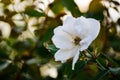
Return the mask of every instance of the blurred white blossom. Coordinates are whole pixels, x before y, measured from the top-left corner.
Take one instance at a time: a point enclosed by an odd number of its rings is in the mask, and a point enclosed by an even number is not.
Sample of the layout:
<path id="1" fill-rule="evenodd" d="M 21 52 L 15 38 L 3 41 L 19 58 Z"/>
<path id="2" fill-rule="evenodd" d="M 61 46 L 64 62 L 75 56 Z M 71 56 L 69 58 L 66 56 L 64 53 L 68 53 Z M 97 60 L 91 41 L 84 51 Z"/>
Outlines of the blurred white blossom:
<path id="1" fill-rule="evenodd" d="M 34 33 L 34 32 L 37 28 L 37 26 L 35 26 L 38 22 L 37 18 L 33 17 L 32 17 L 28 19 L 27 30 L 23 31 L 22 33 L 18 38 L 18 40 L 25 40 L 27 38 L 34 39 L 32 40 L 36 41 L 36 37 Z"/>
<path id="2" fill-rule="evenodd" d="M 11 31 L 11 27 L 8 23 L 1 21 L 0 22 L 0 30 L 3 38 L 8 38 L 10 35 Z"/>
<path id="3" fill-rule="evenodd" d="M 5 15 L 4 10 L 4 4 L 2 3 L 0 3 L 0 16 L 4 16 Z"/>
<path id="4" fill-rule="evenodd" d="M 115 9 L 110 7 L 109 9 L 108 7 L 108 11 L 110 16 L 113 21 L 113 22 L 117 22 L 117 21 L 120 17 L 120 12 L 116 11 Z"/>
<path id="5" fill-rule="evenodd" d="M 89 7 L 90 4 L 92 0 L 74 0 L 74 1 L 78 7 L 81 12 L 84 13 L 88 11 Z"/>
<path id="6" fill-rule="evenodd" d="M 108 9 L 108 13 L 110 17 L 111 21 L 115 22 L 116 23 L 120 17 L 120 6 L 117 5 L 113 3 L 106 0 L 102 0 L 101 2 L 103 6 L 104 6 Z M 120 5 L 120 0 L 113 0 L 119 3 Z"/>
<path id="7" fill-rule="evenodd" d="M 19 1 L 15 0 L 14 0 L 14 4 L 7 5 L 9 6 L 7 7 L 9 11 L 24 12 L 26 7 L 33 5 L 33 0 L 27 0 L 23 1 L 17 0 Z"/>
<path id="8" fill-rule="evenodd" d="M 53 1 L 54 3 L 54 0 L 36 0 L 34 3 L 34 4 L 36 8 L 36 10 L 45 12 L 49 17 L 55 17 L 55 15 L 51 9 L 49 7 L 49 3 L 50 5 Z"/>
<path id="9" fill-rule="evenodd" d="M 30 33 L 34 34 L 34 31 L 37 29 L 36 24 L 38 23 L 38 19 L 34 17 L 32 18 L 30 18 L 28 22 L 28 29 L 32 32 Z"/>
<path id="10" fill-rule="evenodd" d="M 69 16 L 67 16 L 63 22 L 63 26 L 57 26 L 59 27 L 55 28 L 54 33 L 54 37 L 53 35 L 52 40 L 56 47 L 60 49 L 55 53 L 55 57 L 54 55 L 56 61 L 61 61 L 63 63 L 67 61 L 69 59 L 73 57 L 72 69 L 74 70 L 74 66 L 79 57 L 80 50 L 81 51 L 86 50 L 95 38 L 97 37 L 100 30 L 100 23 L 96 20 L 92 18 L 86 18 L 82 16 L 83 17 L 76 18 Z"/>
<path id="11" fill-rule="evenodd" d="M 20 14 L 15 14 L 12 18 L 13 21 L 16 26 L 21 26 L 19 27 L 24 26 L 26 25 L 24 24 L 26 24 L 22 15 Z"/>
<path id="12" fill-rule="evenodd" d="M 35 7 L 44 11 L 48 8 L 48 5 L 52 3 L 54 0 L 36 0 L 34 3 L 34 5 L 37 6 Z"/>
<path id="13" fill-rule="evenodd" d="M 41 76 L 46 77 L 48 76 L 53 78 L 57 78 L 58 72 L 57 73 L 57 68 L 52 65 L 53 64 L 47 63 L 49 64 L 46 64 L 40 67 L 40 70 Z"/>

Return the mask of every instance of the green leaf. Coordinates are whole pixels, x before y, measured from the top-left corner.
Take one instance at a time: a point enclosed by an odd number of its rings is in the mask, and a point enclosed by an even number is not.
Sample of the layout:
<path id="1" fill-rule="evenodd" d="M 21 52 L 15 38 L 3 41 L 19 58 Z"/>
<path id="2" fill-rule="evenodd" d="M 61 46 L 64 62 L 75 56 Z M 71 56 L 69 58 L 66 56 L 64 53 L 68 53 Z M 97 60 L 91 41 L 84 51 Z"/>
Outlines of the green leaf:
<path id="1" fill-rule="evenodd" d="M 116 51 L 120 51 L 120 44 L 119 46 L 120 42 L 120 37 L 116 36 L 112 36 L 114 37 L 110 37 L 108 44 L 108 46 L 110 46 Z"/>
<path id="2" fill-rule="evenodd" d="M 2 41 L 0 44 L 0 58 L 8 58 L 10 53 L 11 53 L 12 49 L 7 43 L 6 41 Z"/>
<path id="3" fill-rule="evenodd" d="M 78 17 L 81 15 L 81 14 L 78 8 L 74 2 L 73 0 L 61 0 L 63 5 L 71 12 L 73 16 Z"/>
<path id="4" fill-rule="evenodd" d="M 46 32 L 43 37 L 42 36 L 41 42 L 45 42 L 50 40 L 53 35 L 53 31 L 54 27 L 50 27 Z"/>
<path id="5" fill-rule="evenodd" d="M 78 70 L 76 71 L 81 70 L 84 68 L 87 63 L 87 61 L 78 61 L 75 66 L 75 70 Z"/>
<path id="6" fill-rule="evenodd" d="M 99 20 L 103 20 L 104 19 L 104 15 L 103 12 L 105 9 L 101 3 L 100 4 L 100 0 L 99 1 L 97 0 L 93 0 L 90 5 L 89 8 L 89 10 L 87 14 L 87 17 L 91 17 Z"/>
<path id="7" fill-rule="evenodd" d="M 109 69 L 112 73 L 116 75 L 116 74 L 120 73 L 120 67 L 114 68 L 109 67 Z"/>
<path id="8" fill-rule="evenodd" d="M 101 79 L 109 73 L 109 70 L 102 70 L 104 71 L 100 71 L 93 80 L 103 80 Z"/>
<path id="9" fill-rule="evenodd" d="M 37 65 L 30 65 L 27 67 L 28 73 L 31 77 L 32 79 L 33 80 L 41 80 L 40 76 L 41 77 L 40 75 L 39 68 Z"/>
<path id="10" fill-rule="evenodd" d="M 15 65 L 17 64 L 9 63 L 8 59 L 7 61 L 3 61 L 2 62 L 4 66 L 4 70 L 3 68 L 1 72 L 0 70 L 0 78 L 4 80 L 15 80 L 16 76 L 16 75 L 19 71 L 19 68 Z M 6 62 L 6 64 L 4 63 Z M 2 66 L 1 64 L 0 66 Z M 5 68 L 5 66 L 6 66 L 6 67 Z"/>
<path id="11" fill-rule="evenodd" d="M 49 58 L 53 58 L 53 55 L 51 54 L 50 53 L 44 46 L 40 44 L 40 45 L 37 46 L 36 50 L 36 54 L 34 54 L 35 56 L 42 60 L 42 63 L 47 62 L 51 59 Z"/>
<path id="12" fill-rule="evenodd" d="M 44 23 L 46 24 L 43 25 L 46 29 L 43 30 L 43 29 L 40 30 L 42 35 L 41 36 L 40 41 L 41 39 L 41 43 L 43 43 L 47 41 L 51 40 L 51 39 L 53 35 L 54 28 L 60 25 L 61 25 L 62 21 L 61 22 L 60 18 L 56 17 L 58 18 L 54 18 L 46 17 L 46 19 Z M 43 33 L 42 34 L 42 32 L 43 32 Z"/>
<path id="13" fill-rule="evenodd" d="M 11 62 L 12 61 L 7 60 L 5 61 L 0 61 L 0 71 L 3 70 L 8 67 Z"/>
<path id="14" fill-rule="evenodd" d="M 59 49 L 54 46 L 56 45 L 50 45 L 46 48 L 53 54 L 55 54 L 55 52 Z"/>
<path id="15" fill-rule="evenodd" d="M 107 68 L 105 68 L 107 65 L 106 60 L 104 58 L 98 57 L 96 60 L 97 63 L 101 69 L 101 70 L 105 70 Z"/>
<path id="16" fill-rule="evenodd" d="M 0 47 L 0 58 L 8 58 L 8 54 L 6 54 L 6 52 L 2 49 Z"/>
<path id="17" fill-rule="evenodd" d="M 32 9 L 28 9 L 25 11 L 25 15 L 26 14 L 32 17 L 39 17 L 44 16 L 46 15 L 42 12 L 37 11 L 37 10 Z"/>
<path id="18" fill-rule="evenodd" d="M 52 11 L 56 14 L 59 14 L 64 12 L 64 7 L 61 2 L 60 0 L 55 0 L 54 3 L 50 4 L 50 7 Z"/>
<path id="19" fill-rule="evenodd" d="M 63 70 L 68 76 L 69 77 L 73 76 L 75 74 L 79 74 L 80 71 L 83 70 L 84 66 L 85 68 L 86 62 L 87 61 L 79 61 L 75 64 L 75 68 L 76 69 L 72 70 L 72 63 L 70 62 L 64 63 L 62 67 Z"/>
<path id="20" fill-rule="evenodd" d="M 30 65 L 34 64 L 38 64 L 42 61 L 41 60 L 34 58 L 28 60 L 27 59 L 26 64 Z"/>

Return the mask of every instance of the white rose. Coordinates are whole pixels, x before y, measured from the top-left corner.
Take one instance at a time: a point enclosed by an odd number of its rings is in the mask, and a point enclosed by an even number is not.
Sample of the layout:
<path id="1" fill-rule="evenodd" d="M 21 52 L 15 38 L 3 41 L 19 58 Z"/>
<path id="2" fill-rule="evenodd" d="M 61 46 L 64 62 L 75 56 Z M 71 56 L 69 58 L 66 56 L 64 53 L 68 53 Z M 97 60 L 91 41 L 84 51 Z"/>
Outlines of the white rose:
<path id="1" fill-rule="evenodd" d="M 60 49 L 55 53 L 55 57 L 54 55 L 56 61 L 61 61 L 63 63 L 67 61 L 68 59 L 73 58 L 72 68 L 74 71 L 74 66 L 79 57 L 80 50 L 81 51 L 86 50 L 95 38 L 97 37 L 100 30 L 100 25 L 99 21 L 96 20 L 91 18 L 86 18 L 82 16 L 83 17 L 76 18 L 69 16 L 67 16 L 65 20 L 63 22 L 63 26 L 57 26 L 59 27 L 55 28 L 54 33 L 54 37 L 53 35 L 52 40 L 56 47 Z"/>

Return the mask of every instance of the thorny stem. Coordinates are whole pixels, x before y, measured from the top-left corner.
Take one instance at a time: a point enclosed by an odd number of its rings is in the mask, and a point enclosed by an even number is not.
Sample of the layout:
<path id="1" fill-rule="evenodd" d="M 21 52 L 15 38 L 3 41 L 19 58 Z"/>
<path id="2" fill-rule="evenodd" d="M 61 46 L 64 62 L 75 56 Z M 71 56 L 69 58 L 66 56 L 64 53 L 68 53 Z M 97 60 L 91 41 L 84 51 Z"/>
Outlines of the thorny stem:
<path id="1" fill-rule="evenodd" d="M 94 60 L 95 58 L 95 62 L 98 63 L 96 65 L 99 69 L 103 71 L 108 70 L 97 80 L 100 80 L 109 73 L 111 74 L 113 80 L 115 78 L 119 80 L 119 77 L 118 77 L 110 71 L 110 69 L 104 67 L 100 62 L 92 53 L 93 52 L 91 52 L 87 49 L 86 51 L 91 55 Z M 105 57 L 107 57 L 105 58 L 114 64 L 116 65 L 118 64 L 114 62 L 111 58 L 106 55 L 102 53 L 101 54 Z"/>
<path id="2" fill-rule="evenodd" d="M 100 66 L 96 66 L 102 70 L 106 70 L 106 68 L 100 63 L 98 59 L 96 59 L 94 55 L 92 53 L 92 51 L 91 53 L 88 49 L 86 50 L 92 57 L 94 61 L 95 59 L 95 62 Z"/>
<path id="3" fill-rule="evenodd" d="M 98 60 L 97 58 L 96 60 L 97 64 L 100 66 L 101 70 L 106 70 L 106 69 Z"/>

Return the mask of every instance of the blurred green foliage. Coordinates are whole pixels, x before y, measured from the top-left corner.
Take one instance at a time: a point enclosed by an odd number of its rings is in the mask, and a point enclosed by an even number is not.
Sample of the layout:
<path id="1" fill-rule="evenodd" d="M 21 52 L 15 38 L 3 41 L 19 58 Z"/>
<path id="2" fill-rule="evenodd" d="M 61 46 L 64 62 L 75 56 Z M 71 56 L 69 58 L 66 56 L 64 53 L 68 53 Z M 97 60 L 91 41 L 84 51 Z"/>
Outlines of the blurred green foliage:
<path id="1" fill-rule="evenodd" d="M 120 80 L 120 30 L 119 32 L 120 25 L 119 20 L 120 22 L 120 16 L 119 18 L 116 22 L 111 19 L 108 7 L 106 7 L 101 3 L 100 2 L 105 0 L 94 0 L 90 3 L 89 10 L 85 13 L 80 12 L 79 8 L 78 7 L 74 2 L 73 0 L 55 0 L 52 2 L 49 1 L 49 3 L 45 9 L 42 8 L 47 4 L 42 0 L 29 0 L 19 0 L 15 4 L 15 0 L 0 0 L 0 21 L 5 22 L 9 24 L 11 28 L 10 31 L 11 31 L 10 35 L 5 33 L 10 36 L 6 38 L 2 33 L 2 28 L 6 27 L 4 24 L 2 27 L 0 23 L 0 33 L 1 31 L 0 40 L 0 79 L 3 80 Z M 89 48 L 89 51 L 92 57 L 89 58 L 84 55 L 85 54 L 81 55 L 79 61 L 76 63 L 75 70 L 72 70 L 72 59 L 67 62 L 63 64 L 54 61 L 54 55 L 57 50 L 58 50 L 52 42 L 51 39 L 53 35 L 54 28 L 62 24 L 62 20 L 61 19 L 64 15 L 69 14 L 67 12 L 71 13 L 72 16 L 77 17 L 82 16 L 95 18 L 101 22 L 101 29 L 100 33 L 98 37 L 92 44 Z M 57 72 L 55 77 L 54 77 L 49 74 L 47 74 L 43 76 L 43 74 L 40 69 L 45 66 L 43 65 L 45 65 L 49 68 L 45 68 L 45 72 L 50 69 L 56 68 Z M 111 3 L 116 5 L 112 8 L 116 9 L 120 4 L 119 2 L 110 0 L 106 0 L 109 4 Z M 12 18 L 16 15 L 21 15 L 14 19 Z M 49 15 L 49 11 L 53 12 L 52 15 L 53 16 Z M 39 3 L 40 7 L 36 5 Z M 119 14 L 120 14 L 119 10 L 117 10 Z M 6 31 L 6 28 L 3 30 Z M 48 67 L 48 63 L 50 64 Z M 52 74 L 55 72 L 51 73 Z"/>

